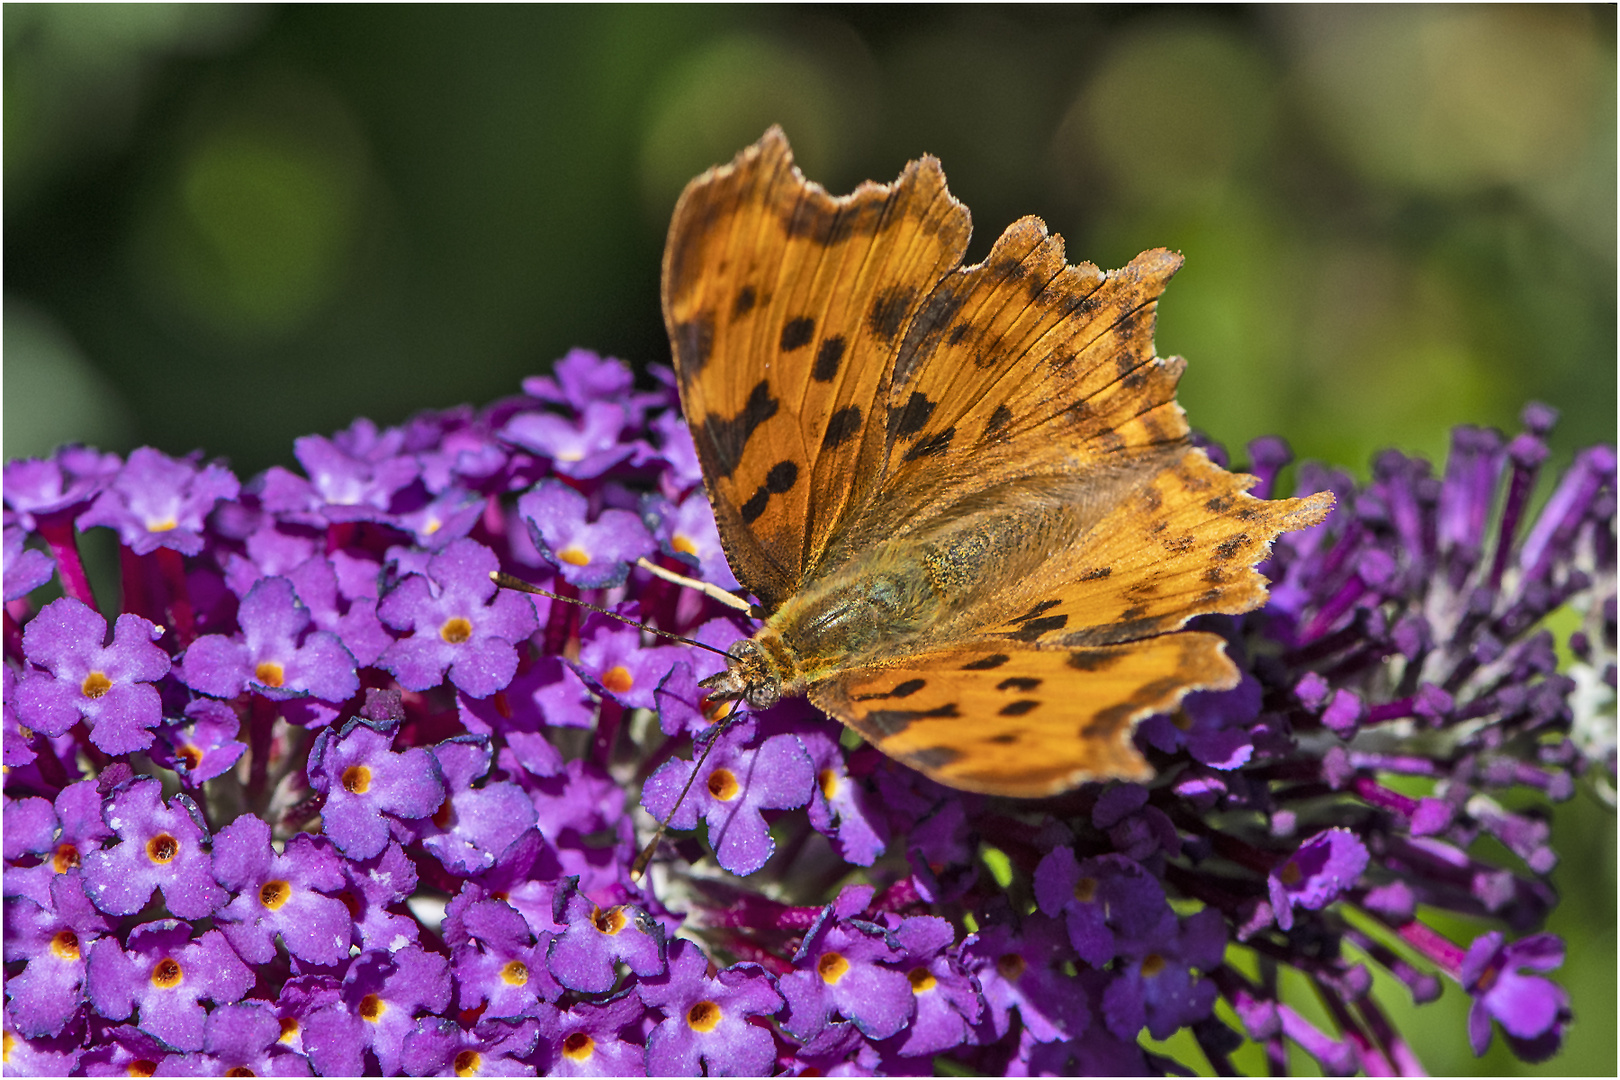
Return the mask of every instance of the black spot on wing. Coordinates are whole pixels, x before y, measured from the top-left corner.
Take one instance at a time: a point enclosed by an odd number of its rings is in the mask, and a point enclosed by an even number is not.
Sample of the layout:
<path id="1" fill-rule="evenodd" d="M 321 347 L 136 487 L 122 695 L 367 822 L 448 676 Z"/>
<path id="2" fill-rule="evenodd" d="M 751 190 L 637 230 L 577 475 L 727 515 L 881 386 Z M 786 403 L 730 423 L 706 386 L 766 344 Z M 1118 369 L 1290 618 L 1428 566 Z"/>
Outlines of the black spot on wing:
<path id="1" fill-rule="evenodd" d="M 853 700 L 862 701 L 907 697 L 923 689 L 926 685 L 926 680 L 919 678 L 914 678 L 902 682 L 887 691 L 867 694 L 854 695 Z"/>
<path id="2" fill-rule="evenodd" d="M 763 514 L 767 506 L 771 495 L 784 493 L 792 489 L 798 478 L 798 466 L 790 461 L 780 461 L 768 471 L 764 484 L 760 485 L 740 509 L 745 524 L 751 524 Z"/>
<path id="3" fill-rule="evenodd" d="M 947 344 L 954 346 L 958 344 L 971 332 L 971 328 L 970 324 L 964 322 L 959 324 L 952 328 L 946 338 Z"/>
<path id="4" fill-rule="evenodd" d="M 764 486 L 767 491 L 772 494 L 782 494 L 792 489 L 798 477 L 798 467 L 794 462 L 785 460 L 773 466 L 768 472 Z"/>
<path id="5" fill-rule="evenodd" d="M 937 456 L 947 451 L 955 435 L 955 428 L 951 427 L 943 431 L 919 440 L 910 448 L 904 456 L 905 461 L 913 461 L 924 457 Z"/>
<path id="6" fill-rule="evenodd" d="M 1085 581 L 1101 580 L 1110 576 L 1112 572 L 1112 567 L 1102 567 L 1089 571 L 1079 579 Z"/>
<path id="7" fill-rule="evenodd" d="M 1096 672 L 1105 670 L 1123 659 L 1123 653 L 1112 650 L 1079 650 L 1069 654 L 1066 662 L 1069 667 L 1084 672 Z"/>
<path id="8" fill-rule="evenodd" d="M 1065 614 L 1030 619 L 1016 632 L 1006 635 L 1009 639 L 1027 642 L 1034 642 L 1044 635 L 1062 629 L 1066 624 L 1069 617 Z"/>
<path id="9" fill-rule="evenodd" d="M 782 327 L 779 344 L 782 352 L 792 352 L 806 345 L 812 340 L 815 330 L 815 320 L 807 316 L 800 316 L 788 320 Z"/>
<path id="10" fill-rule="evenodd" d="M 868 325 L 872 332 L 886 341 L 892 341 L 898 334 L 915 299 L 917 290 L 914 285 L 893 285 L 876 297 L 868 313 Z"/>
<path id="11" fill-rule="evenodd" d="M 949 278 L 939 284 L 927 298 L 912 321 L 896 355 L 891 385 L 902 388 L 909 382 L 912 371 L 922 360 L 933 352 L 945 331 L 965 302 L 966 294 L 958 291 L 958 279 Z"/>
<path id="12" fill-rule="evenodd" d="M 1020 737 L 1019 733 L 1004 732 L 991 736 L 983 741 L 988 743 L 998 745 L 1012 745 L 1018 742 Z"/>
<path id="13" fill-rule="evenodd" d="M 1037 677 L 1010 677 L 998 683 L 996 689 L 1003 690 L 1015 689 L 1021 692 L 1028 692 L 1040 686 L 1043 680 Z"/>
<path id="14" fill-rule="evenodd" d="M 747 314 L 755 307 L 757 300 L 757 295 L 753 285 L 745 285 L 737 294 L 734 301 L 732 311 L 732 318 L 737 319 Z"/>
<path id="15" fill-rule="evenodd" d="M 935 403 L 929 400 L 923 393 L 913 391 L 904 405 L 891 409 L 889 413 L 889 433 L 892 438 L 907 438 L 920 432 L 935 408 Z"/>
<path id="16" fill-rule="evenodd" d="M 714 335 L 714 322 L 712 313 L 701 312 L 692 319 L 678 324 L 671 339 L 678 368 L 683 381 L 691 381 L 702 369 L 712 352 Z"/>
<path id="17" fill-rule="evenodd" d="M 1061 603 L 1060 599 L 1046 599 L 1038 603 L 1025 613 L 1010 620 L 1010 622 L 1021 623 L 1035 618 Z"/>
<path id="18" fill-rule="evenodd" d="M 986 425 L 984 436 L 989 438 L 1007 426 L 1013 418 L 1012 411 L 1004 404 L 996 407 Z"/>
<path id="19" fill-rule="evenodd" d="M 704 439 L 713 452 L 716 474 L 721 477 L 731 476 L 742 456 L 749 440 L 756 429 L 776 414 L 779 407 L 779 401 L 771 396 L 768 381 L 762 380 L 753 387 L 747 402 L 739 413 L 729 418 L 714 416 L 706 417 L 701 425 Z"/>
<path id="20" fill-rule="evenodd" d="M 812 372 L 812 378 L 818 382 L 831 382 L 836 375 L 846 348 L 845 338 L 841 335 L 835 335 L 825 339 L 818 348 L 815 362 Z"/>
<path id="21" fill-rule="evenodd" d="M 851 405 L 835 411 L 829 420 L 822 444 L 824 449 L 832 449 L 843 444 L 856 435 L 861 430 L 862 416 L 860 406 Z"/>
<path id="22" fill-rule="evenodd" d="M 1222 495 L 1211 498 L 1205 502 L 1205 508 L 1215 513 L 1224 513 L 1232 506 L 1233 500 L 1230 496 Z"/>
<path id="23" fill-rule="evenodd" d="M 891 736 L 901 733 L 912 722 L 924 719 L 953 718 L 959 716 L 957 705 L 953 703 L 948 703 L 930 710 L 874 710 L 866 714 L 863 720 L 864 725 L 874 728 L 883 736 Z"/>
<path id="24" fill-rule="evenodd" d="M 1218 544 L 1214 549 L 1214 553 L 1217 558 L 1223 560 L 1231 559 L 1241 552 L 1250 542 L 1250 537 L 1245 533 L 1240 533 Z"/>
<path id="25" fill-rule="evenodd" d="M 1007 654 L 997 653 L 988 655 L 963 665 L 962 670 L 992 670 L 1006 664 L 1010 658 Z"/>
<path id="26" fill-rule="evenodd" d="M 941 769 L 957 761 L 961 756 L 959 752 L 950 748 L 936 746 L 908 753 L 901 759 L 905 764 L 924 771 Z"/>
<path id="27" fill-rule="evenodd" d="M 1013 717 L 1025 715 L 1040 705 L 1039 700 L 1027 699 L 1020 700 L 1012 702 L 998 710 L 998 716 Z"/>
<path id="28" fill-rule="evenodd" d="M 762 485 L 753 494 L 740 508 L 740 512 L 745 524 L 751 524 L 763 514 L 769 502 L 769 494 Z"/>

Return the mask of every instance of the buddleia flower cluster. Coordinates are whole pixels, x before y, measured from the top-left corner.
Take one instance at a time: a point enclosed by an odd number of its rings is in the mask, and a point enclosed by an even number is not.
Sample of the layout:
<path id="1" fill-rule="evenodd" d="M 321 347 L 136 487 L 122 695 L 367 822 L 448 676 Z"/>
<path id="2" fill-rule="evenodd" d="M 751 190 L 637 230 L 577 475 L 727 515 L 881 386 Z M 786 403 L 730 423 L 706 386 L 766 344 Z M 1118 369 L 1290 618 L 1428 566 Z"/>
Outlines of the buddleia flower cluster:
<path id="1" fill-rule="evenodd" d="M 752 628 L 740 612 L 648 572 L 642 561 L 735 591 L 667 370 L 639 390 L 627 365 L 576 351 L 507 400 L 296 440 L 297 463 L 242 482 L 225 465 L 141 448 L 124 457 L 75 446 L 4 468 L 4 1069 L 10 1074 L 300 1075 L 1154 1073 L 1182 1067 L 1146 1047 L 1184 1031 L 1216 1071 L 1249 1039 L 1279 1071 L 1301 1050 L 1327 1072 L 1416 1072 L 1422 1065 L 1369 986 L 1381 968 L 1423 1003 L 1452 981 L 1473 998 L 1467 1033 L 1478 1053 L 1498 1035 L 1528 1059 L 1555 1053 L 1572 1008 L 1555 980 L 1563 945 L 1538 929 L 1555 901 L 1545 805 L 1615 776 L 1615 453 L 1585 450 L 1531 513 L 1551 413 L 1533 406 L 1518 436 L 1462 427 L 1443 470 L 1390 453 L 1365 486 L 1313 465 L 1298 469 L 1300 491 L 1334 490 L 1340 506 L 1323 525 L 1281 537 L 1265 570 L 1275 583 L 1268 607 L 1243 617 L 1204 618 L 1245 672 L 1237 689 L 1195 695 L 1136 734 L 1158 775 L 1150 784 L 1095 784 L 1040 802 L 988 798 L 948 790 L 877 754 L 800 701 L 723 717 L 697 685 Z M 679 643 L 572 604 L 495 587 L 496 569 L 710 647 Z M 93 588 L 79 541 L 99 529 L 117 536 L 117 555 Z M 1288 456 L 1279 441 L 1258 441 L 1247 466 L 1267 494 Z M 645 877 L 630 872 L 656 818 L 672 826 Z M 1279 989 L 1289 968 L 1321 999 L 1317 1020 Z M 1437 911 L 1488 929 L 1458 941 L 1424 920 Z M 1579 629 L 1558 641 L 1542 624 L 1562 610 Z"/>

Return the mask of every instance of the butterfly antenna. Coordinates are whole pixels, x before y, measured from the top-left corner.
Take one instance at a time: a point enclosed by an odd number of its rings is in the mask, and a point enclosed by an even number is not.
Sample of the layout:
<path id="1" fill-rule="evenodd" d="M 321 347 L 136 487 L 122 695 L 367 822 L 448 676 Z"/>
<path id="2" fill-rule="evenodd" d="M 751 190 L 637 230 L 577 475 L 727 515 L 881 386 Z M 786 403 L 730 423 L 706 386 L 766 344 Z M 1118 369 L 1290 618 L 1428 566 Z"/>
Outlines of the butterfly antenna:
<path id="1" fill-rule="evenodd" d="M 722 656 L 730 656 L 726 651 L 696 640 L 649 626 L 628 617 L 599 606 L 571 597 L 560 595 L 540 588 L 504 572 L 492 571 L 489 576 L 498 586 L 542 596 L 555 600 L 570 603 L 634 626 L 653 634 L 715 653 Z"/>
<path id="2" fill-rule="evenodd" d="M 670 810 L 658 824 L 654 834 L 638 855 L 631 867 L 630 876 L 632 882 L 638 882 L 648 867 L 667 829 L 669 822 L 678 810 L 722 733 L 739 716 L 736 711 L 717 723 L 713 736 L 709 739 Z"/>

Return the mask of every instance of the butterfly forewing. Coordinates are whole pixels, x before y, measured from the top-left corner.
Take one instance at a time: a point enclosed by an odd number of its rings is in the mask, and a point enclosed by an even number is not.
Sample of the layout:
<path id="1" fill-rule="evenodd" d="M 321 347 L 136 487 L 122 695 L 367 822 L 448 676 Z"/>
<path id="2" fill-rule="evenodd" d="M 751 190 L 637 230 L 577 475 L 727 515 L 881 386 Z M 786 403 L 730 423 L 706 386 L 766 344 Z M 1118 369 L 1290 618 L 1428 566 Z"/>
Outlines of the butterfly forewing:
<path id="1" fill-rule="evenodd" d="M 1006 795 L 1043 796 L 1089 779 L 1151 775 L 1129 736 L 1141 717 L 1173 708 L 1188 691 L 1234 686 L 1238 674 L 1217 635 L 1180 630 L 1197 613 L 1250 611 L 1265 600 L 1265 582 L 1253 569 L 1278 533 L 1320 521 L 1332 497 L 1262 502 L 1245 494 L 1253 479 L 1225 472 L 1192 445 L 1174 391 L 1184 363 L 1153 355 L 1157 298 L 1182 260 L 1170 251 L 1148 251 L 1117 272 L 1066 264 L 1062 242 L 1033 217 L 1013 224 L 978 266 L 960 267 L 969 221 L 931 157 L 911 163 L 896 182 L 835 199 L 797 173 L 784 137 L 774 129 L 753 147 L 689 185 L 676 210 L 664 263 L 664 299 L 682 397 L 733 572 L 772 612 L 729 693 L 740 697 L 755 678 L 809 697 L 892 756 L 953 787 Z"/>
<path id="2" fill-rule="evenodd" d="M 858 505 L 880 474 L 884 415 L 873 408 L 899 338 L 934 283 L 959 262 L 970 230 L 966 210 L 948 195 L 937 161 L 914 161 L 893 185 L 865 184 L 852 195 L 837 200 L 799 175 L 784 137 L 775 129 L 734 161 L 695 180 L 681 198 L 672 221 L 664 266 L 664 303 L 682 395 L 725 546 L 737 576 L 771 609 L 794 592 L 849 506 Z"/>
<path id="3" fill-rule="evenodd" d="M 1219 636 L 1183 631 L 1122 645 L 1072 651 L 1046 650 L 1015 644 L 974 643 L 925 654 L 897 666 L 854 670 L 812 691 L 812 702 L 844 720 L 883 752 L 949 786 L 992 794 L 1031 797 L 1050 795 L 1092 778 L 1146 779 L 1152 771 L 1131 743 L 1132 726 L 1143 717 L 1172 709 L 1191 687 L 1231 688 L 1239 678 Z"/>

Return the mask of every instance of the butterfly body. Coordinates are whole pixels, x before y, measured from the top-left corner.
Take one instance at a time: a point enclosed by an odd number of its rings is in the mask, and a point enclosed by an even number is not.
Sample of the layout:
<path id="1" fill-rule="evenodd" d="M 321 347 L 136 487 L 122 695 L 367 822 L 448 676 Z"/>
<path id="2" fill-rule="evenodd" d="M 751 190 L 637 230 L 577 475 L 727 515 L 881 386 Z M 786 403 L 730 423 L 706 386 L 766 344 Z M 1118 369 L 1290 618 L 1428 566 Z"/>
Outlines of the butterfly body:
<path id="1" fill-rule="evenodd" d="M 1244 494 L 1252 479 L 1224 471 L 1193 446 L 1173 392 L 1184 362 L 1152 355 L 1152 309 L 1180 257 L 1153 250 L 1112 274 L 1064 262 L 1061 242 L 1031 217 L 1008 228 L 983 264 L 960 266 L 969 224 L 932 158 L 913 162 L 896 182 L 835 199 L 799 175 L 781 132 L 774 130 L 732 162 L 692 181 L 675 211 L 664 265 L 664 298 L 680 389 L 730 565 L 767 612 L 762 627 L 732 650 L 727 671 L 704 681 L 712 696 L 766 707 L 782 696 L 804 694 L 890 755 L 953 787 L 1011 795 L 1047 795 L 1088 779 L 1152 775 L 1129 736 L 1144 715 L 1171 710 L 1189 690 L 1231 688 L 1238 678 L 1221 637 L 1181 629 L 1194 614 L 1248 611 L 1265 600 L 1265 581 L 1254 570 L 1276 533 L 1320 521 L 1331 497 L 1263 502 Z"/>

